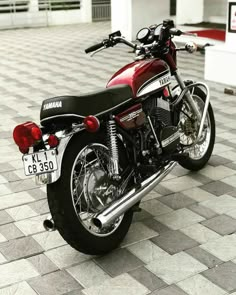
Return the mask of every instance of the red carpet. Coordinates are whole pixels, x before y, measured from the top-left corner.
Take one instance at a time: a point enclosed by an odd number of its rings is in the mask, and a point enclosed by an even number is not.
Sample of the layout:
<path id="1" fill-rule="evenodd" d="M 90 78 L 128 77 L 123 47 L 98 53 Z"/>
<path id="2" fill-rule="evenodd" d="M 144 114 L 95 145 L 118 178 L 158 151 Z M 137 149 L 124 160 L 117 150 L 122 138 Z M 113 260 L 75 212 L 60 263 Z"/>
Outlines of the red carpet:
<path id="1" fill-rule="evenodd" d="M 221 41 L 225 41 L 225 32 L 224 30 L 214 29 L 208 29 L 206 30 L 202 30 L 192 31 L 189 32 L 193 33 L 198 33 L 196 34 L 200 37 L 204 37 L 212 39 Z"/>

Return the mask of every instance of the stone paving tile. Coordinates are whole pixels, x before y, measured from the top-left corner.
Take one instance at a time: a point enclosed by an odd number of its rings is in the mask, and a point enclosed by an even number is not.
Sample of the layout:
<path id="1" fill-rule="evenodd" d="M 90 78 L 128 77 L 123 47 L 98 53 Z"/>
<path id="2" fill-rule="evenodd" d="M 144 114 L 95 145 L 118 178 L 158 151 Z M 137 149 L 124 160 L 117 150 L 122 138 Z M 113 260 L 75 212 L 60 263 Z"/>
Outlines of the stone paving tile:
<path id="1" fill-rule="evenodd" d="M 40 215 L 42 216 L 37 216 L 22 220 L 15 222 L 15 224 L 26 236 L 29 235 L 35 234 L 40 232 L 44 232 L 45 230 L 43 226 L 43 221 L 46 219 L 47 215 Z"/>
<path id="2" fill-rule="evenodd" d="M 154 199 L 152 200 L 146 201 L 141 203 L 140 207 L 152 215 L 155 216 L 161 215 L 169 212 L 173 211 L 173 210 L 159 201 L 159 200 Z"/>
<path id="3" fill-rule="evenodd" d="M 38 200 L 45 199 L 46 197 L 46 193 L 40 188 L 35 188 L 37 189 L 33 189 L 28 191 L 29 195 L 33 197 L 35 199 L 33 200 Z"/>
<path id="4" fill-rule="evenodd" d="M 0 233 L 0 243 L 5 242 L 8 240 Z"/>
<path id="5" fill-rule="evenodd" d="M 224 215 L 220 215 L 220 216 L 215 217 L 206 221 L 202 222 L 203 225 L 209 228 L 222 235 L 227 235 L 236 232 L 236 219 L 232 218 L 229 216 Z"/>
<path id="6" fill-rule="evenodd" d="M 213 218 L 214 217 L 218 215 L 217 213 L 210 209 L 201 205 L 202 204 L 199 203 L 191 205 L 187 208 L 194 212 L 198 214 L 207 219 Z"/>
<path id="7" fill-rule="evenodd" d="M 192 256 L 192 257 L 196 259 L 205 265 L 209 268 L 212 268 L 219 265 L 219 264 L 223 263 L 220 259 L 214 256 L 208 252 L 204 250 L 198 246 L 188 250 L 186 250 L 186 253 Z"/>
<path id="8" fill-rule="evenodd" d="M 220 195 L 226 194 L 234 189 L 234 187 L 225 183 L 221 181 L 215 181 L 208 184 L 201 186 L 200 188 L 207 191 L 208 192 L 213 194 L 217 196 L 222 196 Z"/>
<path id="9" fill-rule="evenodd" d="M 171 208 L 175 210 L 183 208 L 195 203 L 195 202 L 197 202 L 192 199 L 181 193 L 174 193 L 176 194 L 171 194 L 166 196 L 160 197 L 158 200 L 166 205 Z"/>
<path id="10" fill-rule="evenodd" d="M 236 275 L 236 264 L 235 264 L 231 262 L 227 262 L 223 264 L 222 264 L 217 267 L 207 270 L 202 273 L 206 278 L 215 284 L 228 291 L 232 291 L 236 289 L 236 279 L 235 281 Z"/>
<path id="11" fill-rule="evenodd" d="M 16 207 L 10 209 L 6 209 L 6 212 L 16 221 L 32 217 L 37 215 L 37 213 L 33 210 L 31 209 L 29 205 L 24 205 Z"/>
<path id="12" fill-rule="evenodd" d="M 207 267 L 184 252 L 180 252 L 171 256 L 166 256 L 159 259 L 158 261 L 156 260 L 153 261 L 146 266 L 148 270 L 149 270 L 166 282 L 168 284 L 172 284 L 183 280 L 207 269 Z"/>
<path id="13" fill-rule="evenodd" d="M 27 259 L 35 268 L 40 274 L 40 275 L 44 275 L 48 273 L 53 272 L 59 269 L 58 268 L 50 259 L 49 259 L 43 254 L 38 254 L 40 255 L 35 255 Z"/>
<path id="14" fill-rule="evenodd" d="M 202 225 L 204 222 L 202 224 L 195 224 L 191 226 L 184 228 L 179 231 L 183 232 L 186 235 L 197 241 L 198 243 L 203 244 L 209 241 L 218 239 L 219 237 L 220 239 L 220 235 L 219 235 L 215 232 L 210 230 L 204 226 Z"/>
<path id="15" fill-rule="evenodd" d="M 206 219 L 205 218 L 185 208 L 183 208 L 173 212 L 162 215 L 155 217 L 156 220 L 160 222 L 174 230 L 180 229 L 188 226 L 202 221 Z"/>
<path id="16" fill-rule="evenodd" d="M 201 201 L 201 205 L 206 207 L 214 211 L 219 214 L 223 214 L 234 209 L 236 209 L 236 198 L 234 198 L 231 196 L 226 195 L 222 195 L 214 200 L 209 200 L 202 202 Z"/>
<path id="17" fill-rule="evenodd" d="M 173 192 L 180 192 L 180 191 L 189 189 L 193 187 L 200 186 L 201 184 L 201 183 L 196 181 L 192 179 L 188 176 L 184 176 L 165 181 L 163 181 L 161 185 L 167 188 Z"/>
<path id="18" fill-rule="evenodd" d="M 225 214 L 227 215 L 235 219 L 236 219 L 236 209 L 231 211 L 230 211 Z"/>
<path id="19" fill-rule="evenodd" d="M 78 282 L 74 279 L 67 273 L 64 271 L 59 271 L 52 273 L 32 279 L 28 281 L 29 285 L 40 295 L 61 295 L 74 290 L 79 290 L 82 288 Z"/>
<path id="20" fill-rule="evenodd" d="M 188 294 L 191 295 L 201 295 L 205 294 L 212 295 L 222 295 L 227 293 L 225 290 L 217 286 L 207 279 L 202 276 L 198 274 L 196 275 L 181 282 L 180 282 L 176 284 Z"/>
<path id="21" fill-rule="evenodd" d="M 129 231 L 121 244 L 121 247 L 123 247 L 134 243 L 139 241 L 149 239 L 158 235 L 160 235 L 159 234 L 146 226 L 142 223 L 140 222 L 136 222 L 131 225 Z"/>
<path id="22" fill-rule="evenodd" d="M 18 284 L 17 284 L 1 289 L 0 290 L 0 295 L 37 295 L 37 293 L 31 288 L 27 282 L 22 282 Z"/>
<path id="23" fill-rule="evenodd" d="M 168 287 L 161 290 L 153 291 L 155 292 L 150 293 L 150 295 L 187 295 L 187 293 L 182 290 L 177 286 L 176 285 L 172 285 Z"/>
<path id="24" fill-rule="evenodd" d="M 181 251 L 192 248 L 198 245 L 199 245 L 196 241 L 192 239 L 183 233 L 179 231 L 168 231 L 155 238 L 152 239 L 152 242 L 156 244 L 156 245 L 164 250 L 170 254 L 175 254 Z"/>
<path id="25" fill-rule="evenodd" d="M 164 256 L 168 256 L 170 255 L 161 248 L 156 245 L 156 244 L 149 240 L 145 240 L 147 241 L 142 241 L 126 248 L 129 250 L 129 251 L 145 263 L 147 264 L 154 260 L 157 260 L 163 258 Z"/>
<path id="26" fill-rule="evenodd" d="M 9 194 L 5 196 L 1 196 L 0 199 L 1 200 L 0 205 L 0 210 L 2 209 L 6 209 L 11 207 L 15 207 L 16 206 L 21 205 L 34 201 L 34 199 L 26 192 L 21 192 L 19 193 Z"/>
<path id="27" fill-rule="evenodd" d="M 45 199 L 41 200 L 40 200 L 29 204 L 30 208 L 35 212 L 38 214 L 44 214 L 49 213 L 49 209 L 47 200 Z"/>
<path id="28" fill-rule="evenodd" d="M 20 177 L 15 174 L 17 173 L 10 171 L 5 172 L 1 173 L 4 178 L 9 182 L 12 182 L 20 180 Z"/>
<path id="29" fill-rule="evenodd" d="M 0 265 L 0 274 L 1 272 L 0 281 L 0 287 L 2 287 L 10 285 L 16 283 L 35 277 L 39 275 L 39 274 L 35 269 L 30 263 L 23 259 L 16 261 L 12 262 L 2 265 Z"/>
<path id="30" fill-rule="evenodd" d="M 98 286 L 100 285 L 106 280 L 110 279 L 111 277 L 92 261 L 90 260 L 91 261 L 84 262 L 79 265 L 77 265 L 73 267 L 67 269 L 67 272 L 79 282 L 81 286 L 85 287 L 83 288 L 88 288 L 94 285 Z"/>
<path id="31" fill-rule="evenodd" d="M 153 230 L 159 233 L 160 234 L 166 231 L 170 230 L 168 227 L 154 219 L 155 218 L 149 218 L 145 220 L 143 220 L 143 222 L 144 224 Z"/>
<path id="32" fill-rule="evenodd" d="M 149 271 L 144 267 L 140 267 L 140 268 L 134 270 L 128 273 L 130 274 L 131 276 L 151 291 L 152 291 L 163 288 L 163 287 L 167 286 L 165 282 L 164 282 L 159 278 Z"/>
<path id="33" fill-rule="evenodd" d="M 217 167 L 215 166 L 224 165 L 228 163 L 231 163 L 231 160 L 225 158 L 217 155 L 212 155 L 212 156 L 209 161 L 208 163 L 212 166 Z"/>
<path id="34" fill-rule="evenodd" d="M 12 223 L 8 223 L 10 224 L 7 224 L 0 226 L 0 232 L 7 240 L 11 240 L 19 238 L 24 236 L 24 234 Z"/>
<path id="35" fill-rule="evenodd" d="M 47 250 L 59 247 L 66 244 L 65 240 L 63 239 L 57 231 L 53 232 L 45 232 L 34 235 L 33 237 L 41 246 L 44 250 Z"/>
<path id="36" fill-rule="evenodd" d="M 13 220 L 11 216 L 4 210 L 0 211 L 0 225 L 1 225 L 12 222 Z"/>
<path id="37" fill-rule="evenodd" d="M 143 224 L 145 220 L 150 219 L 153 217 L 152 215 L 143 209 L 139 212 L 136 212 L 134 213 L 132 222 L 134 223 L 137 222 L 142 221 Z"/>
<path id="38" fill-rule="evenodd" d="M 228 261 L 233 259 L 236 258 L 236 235 L 230 235 L 222 237 L 219 239 L 214 241 L 210 241 L 205 244 L 201 245 L 200 247 L 217 257 L 223 261 Z"/>
<path id="39" fill-rule="evenodd" d="M 210 178 L 215 181 L 220 180 L 224 178 L 228 179 L 226 178 L 229 176 L 231 176 L 235 174 L 236 173 L 235 170 L 233 170 L 222 165 L 217 167 L 213 167 L 209 165 L 208 166 L 199 171 L 199 173 Z M 222 181 L 224 181 L 223 179 Z"/>
<path id="40" fill-rule="evenodd" d="M 191 189 L 183 191 L 182 194 L 192 199 L 196 202 L 200 202 L 211 199 L 215 199 L 216 196 L 198 187 L 196 187 Z"/>
<path id="41" fill-rule="evenodd" d="M 1 244 L 0 247 L 0 253 L 1 253 L 6 257 L 8 261 L 15 260 L 26 257 L 31 256 L 38 253 L 43 252 L 43 250 L 40 246 L 33 238 L 29 237 L 24 237 L 22 238 L 17 239 Z"/>
<path id="42" fill-rule="evenodd" d="M 55 247 L 59 247 L 46 252 L 45 251 L 45 255 L 56 265 L 60 268 L 64 268 L 72 265 L 81 263 L 91 258 L 89 256 L 79 252 L 67 245 L 60 247 L 54 245 L 53 248 Z"/>
<path id="43" fill-rule="evenodd" d="M 97 258 L 95 260 L 98 265 L 109 274 L 114 277 L 126 272 L 128 272 L 143 265 L 143 262 L 135 256 L 125 249 L 118 249 L 110 253 L 105 256 Z"/>
<path id="44" fill-rule="evenodd" d="M 145 295 L 150 293 L 150 290 L 149 290 L 144 286 L 127 274 L 123 274 L 121 275 L 116 277 L 109 280 L 106 280 L 102 285 L 89 288 L 82 291 L 85 295 L 108 295 L 112 294 L 119 295 Z"/>

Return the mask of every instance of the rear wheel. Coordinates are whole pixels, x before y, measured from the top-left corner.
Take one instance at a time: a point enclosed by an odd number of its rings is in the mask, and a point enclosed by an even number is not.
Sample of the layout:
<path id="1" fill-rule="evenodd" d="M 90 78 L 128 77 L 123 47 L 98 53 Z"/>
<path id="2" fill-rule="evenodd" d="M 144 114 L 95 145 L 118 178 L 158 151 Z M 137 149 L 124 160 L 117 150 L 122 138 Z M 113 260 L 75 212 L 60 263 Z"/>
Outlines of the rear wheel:
<path id="1" fill-rule="evenodd" d="M 131 210 L 122 215 L 106 228 L 101 229 L 95 226 L 92 221 L 94 216 L 119 196 L 119 185 L 112 180 L 108 175 L 109 166 L 110 162 L 108 150 L 103 140 L 104 136 L 85 133 L 74 138 L 65 152 L 62 165 L 60 178 L 57 182 L 47 186 L 48 201 L 52 217 L 58 230 L 67 243 L 79 251 L 88 254 L 94 255 L 103 254 L 112 250 L 118 246 L 125 236 L 132 221 L 133 214 Z M 121 171 L 127 164 L 127 160 L 124 152 L 120 156 Z"/>
<path id="2" fill-rule="evenodd" d="M 179 129 L 180 135 L 180 140 L 181 144 L 185 151 L 189 153 L 189 158 L 184 159 L 179 162 L 181 166 L 185 168 L 190 170 L 197 171 L 203 168 L 207 163 L 212 153 L 214 147 L 215 137 L 215 123 L 214 116 L 211 104 L 209 104 L 207 115 L 204 124 L 204 126 L 201 138 L 196 142 L 199 127 L 196 121 L 193 117 L 193 112 L 192 114 L 191 108 L 186 101 L 184 101 L 180 115 Z M 192 96 L 201 114 L 203 113 L 206 97 L 205 93 L 199 88 L 195 86 Z"/>

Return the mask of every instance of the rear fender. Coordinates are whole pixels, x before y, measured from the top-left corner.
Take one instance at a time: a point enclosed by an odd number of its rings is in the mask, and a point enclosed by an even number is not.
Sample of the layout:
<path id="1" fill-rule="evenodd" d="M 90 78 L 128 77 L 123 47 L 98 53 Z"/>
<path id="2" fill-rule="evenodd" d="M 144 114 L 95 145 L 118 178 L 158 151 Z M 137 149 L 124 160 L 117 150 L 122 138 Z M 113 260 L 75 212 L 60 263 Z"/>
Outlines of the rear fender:
<path id="1" fill-rule="evenodd" d="M 35 176 L 36 185 L 37 184 L 41 185 L 44 184 L 48 184 L 56 182 L 60 177 L 61 175 L 61 170 L 62 162 L 65 150 L 70 141 L 73 136 L 73 134 L 68 136 L 67 136 L 60 139 L 60 143 L 58 147 L 57 148 L 57 159 L 58 169 L 55 171 L 50 173 L 46 173 L 38 175 Z"/>

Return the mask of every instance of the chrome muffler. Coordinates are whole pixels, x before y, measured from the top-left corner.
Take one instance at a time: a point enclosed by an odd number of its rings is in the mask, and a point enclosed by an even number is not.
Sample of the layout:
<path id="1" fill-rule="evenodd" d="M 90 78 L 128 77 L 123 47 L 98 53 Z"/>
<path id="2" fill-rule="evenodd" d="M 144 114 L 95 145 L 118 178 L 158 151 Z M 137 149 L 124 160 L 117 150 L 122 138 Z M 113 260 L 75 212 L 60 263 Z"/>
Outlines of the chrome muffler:
<path id="1" fill-rule="evenodd" d="M 51 215 L 50 215 L 44 220 L 43 225 L 46 231 L 50 231 L 49 232 L 57 230 L 56 229 L 55 224 L 53 220 Z"/>
<path id="2" fill-rule="evenodd" d="M 99 213 L 93 218 L 93 222 L 98 228 L 102 228 L 107 226 L 133 206 L 137 203 L 148 193 L 155 188 L 156 185 L 160 183 L 163 178 L 168 175 L 170 171 L 174 168 L 177 163 L 175 162 L 170 162 L 170 163 L 153 175 L 141 183 L 139 188 L 133 189 L 121 198 L 115 201 L 108 207 Z"/>

